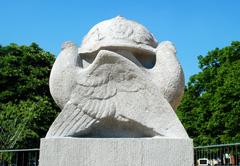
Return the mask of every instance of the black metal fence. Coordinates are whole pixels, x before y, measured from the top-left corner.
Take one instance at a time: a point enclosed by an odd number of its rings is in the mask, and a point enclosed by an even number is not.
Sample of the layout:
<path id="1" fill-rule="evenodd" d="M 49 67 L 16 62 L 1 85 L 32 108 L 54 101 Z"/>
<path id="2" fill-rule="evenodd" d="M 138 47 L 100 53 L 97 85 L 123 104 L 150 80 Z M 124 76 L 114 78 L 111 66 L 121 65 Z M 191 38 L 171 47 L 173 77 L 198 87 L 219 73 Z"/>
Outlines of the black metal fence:
<path id="1" fill-rule="evenodd" d="M 39 149 L 18 149 L 14 150 L 0 150 L 0 166 L 38 166 L 39 153 Z"/>
<path id="2" fill-rule="evenodd" d="M 240 166 L 240 143 L 236 143 L 232 144 L 228 144 L 216 145 L 204 146 L 194 147 L 194 164 L 197 166 L 202 166 L 206 165 L 211 166 Z M 18 149 L 14 150 L 0 150 L 0 166 L 37 166 L 39 165 L 38 161 L 39 157 L 39 149 Z"/>
<path id="3" fill-rule="evenodd" d="M 232 144 L 225 144 L 217 145 L 203 146 L 195 147 L 194 150 L 194 157 L 195 165 L 201 165 L 218 166 L 240 166 L 240 143 L 236 143 Z"/>

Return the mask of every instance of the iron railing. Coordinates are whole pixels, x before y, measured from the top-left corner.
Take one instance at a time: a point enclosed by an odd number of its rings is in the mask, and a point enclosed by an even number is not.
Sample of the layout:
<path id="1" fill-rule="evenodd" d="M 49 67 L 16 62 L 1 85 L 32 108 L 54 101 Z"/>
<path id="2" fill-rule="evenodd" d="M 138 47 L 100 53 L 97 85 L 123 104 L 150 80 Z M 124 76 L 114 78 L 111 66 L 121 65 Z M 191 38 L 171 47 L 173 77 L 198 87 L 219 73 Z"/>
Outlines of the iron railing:
<path id="1" fill-rule="evenodd" d="M 240 166 L 240 143 L 235 143 L 233 144 L 225 144 L 215 145 L 203 146 L 199 146 L 194 148 L 194 157 L 195 165 L 200 165 L 206 163 L 206 165 L 215 166 L 230 166 L 228 165 L 235 166 Z"/>
<path id="2" fill-rule="evenodd" d="M 0 166 L 38 166 L 39 153 L 39 149 L 17 149 L 13 150 L 0 150 Z"/>
<path id="3" fill-rule="evenodd" d="M 194 147 L 194 164 L 197 166 L 206 163 L 205 165 L 214 166 L 240 166 L 240 143 L 236 143 L 232 144 L 224 144 L 218 145 L 202 146 Z M 0 166 L 38 166 L 39 164 L 38 159 L 39 161 L 39 149 L 18 149 L 14 150 L 0 150 Z"/>

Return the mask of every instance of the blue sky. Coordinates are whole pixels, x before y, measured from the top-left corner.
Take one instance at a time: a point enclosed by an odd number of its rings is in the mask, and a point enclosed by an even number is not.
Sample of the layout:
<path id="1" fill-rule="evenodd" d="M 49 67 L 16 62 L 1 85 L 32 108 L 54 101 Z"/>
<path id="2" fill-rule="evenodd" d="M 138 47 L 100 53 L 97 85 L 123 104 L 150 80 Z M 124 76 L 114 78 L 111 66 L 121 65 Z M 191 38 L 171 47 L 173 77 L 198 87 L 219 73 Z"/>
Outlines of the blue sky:
<path id="1" fill-rule="evenodd" d="M 221 48 L 228 45 L 234 40 L 240 40 L 240 0 L 164 0 L 166 1 L 158 0 L 104 0 L 86 0 L 82 1 L 78 0 L 1 0 L 0 7 L 0 45 L 6 45 L 10 43 L 24 44 L 28 45 L 32 42 L 36 42 L 44 49 L 56 55 L 59 53 L 61 44 L 65 41 L 70 40 L 80 45 L 82 39 L 92 26 L 101 21 L 107 19 L 120 15 L 139 22 L 149 29 L 159 41 L 169 40 L 175 43 L 178 53 L 178 57 L 184 69 L 186 82 L 187 82 L 190 76 L 199 72 L 197 55 L 207 55 L 207 52 L 217 47 Z"/>

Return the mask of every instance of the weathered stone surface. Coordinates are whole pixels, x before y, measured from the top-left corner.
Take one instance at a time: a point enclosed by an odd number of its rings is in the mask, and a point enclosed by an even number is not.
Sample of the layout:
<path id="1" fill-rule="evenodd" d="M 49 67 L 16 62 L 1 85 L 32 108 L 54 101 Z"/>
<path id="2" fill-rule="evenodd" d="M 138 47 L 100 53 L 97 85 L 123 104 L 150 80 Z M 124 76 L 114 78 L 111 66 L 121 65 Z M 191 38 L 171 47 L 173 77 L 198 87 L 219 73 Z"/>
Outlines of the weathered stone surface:
<path id="1" fill-rule="evenodd" d="M 181 123 L 174 112 L 179 103 L 183 93 L 184 85 L 183 73 L 180 65 L 176 57 L 176 51 L 171 42 L 162 42 L 158 44 L 156 40 L 146 28 L 136 22 L 128 20 L 122 17 L 117 17 L 98 24 L 92 28 L 85 38 L 80 48 L 69 42 L 64 44 L 51 72 L 50 81 L 50 90 L 53 97 L 56 102 L 62 110 L 50 128 L 47 134 L 46 138 L 53 137 L 153 137 L 155 136 L 173 138 L 189 138 Z"/>
<path id="2" fill-rule="evenodd" d="M 46 138 L 41 140 L 40 166 L 193 166 L 193 155 L 192 140 L 188 139 L 184 139 L 148 138 L 124 138 L 126 139 L 118 138 Z"/>

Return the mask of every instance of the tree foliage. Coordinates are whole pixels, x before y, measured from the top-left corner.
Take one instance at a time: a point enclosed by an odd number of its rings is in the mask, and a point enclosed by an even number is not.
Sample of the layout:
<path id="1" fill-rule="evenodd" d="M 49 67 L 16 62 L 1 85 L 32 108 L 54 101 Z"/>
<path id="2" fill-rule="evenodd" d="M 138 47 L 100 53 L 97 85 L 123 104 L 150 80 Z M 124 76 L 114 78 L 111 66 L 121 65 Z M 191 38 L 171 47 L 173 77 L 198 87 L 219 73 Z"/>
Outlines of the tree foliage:
<path id="1" fill-rule="evenodd" d="M 51 67 L 55 59 L 53 55 L 42 50 L 37 44 L 33 43 L 29 46 L 20 46 L 13 44 L 4 47 L 0 46 L 0 88 L 1 86 L 0 95 L 0 149 L 17 148 L 25 148 L 38 147 L 40 138 L 44 137 L 50 125 L 56 116 L 58 109 L 55 104 L 50 95 L 48 85 L 48 80 L 50 73 Z"/>
<path id="2" fill-rule="evenodd" d="M 185 93 L 182 102 L 177 111 L 178 114 L 190 137 L 194 139 L 195 146 L 196 145 L 217 144 L 222 143 L 239 142 L 240 138 L 240 66 L 240 42 L 236 41 L 229 46 L 219 49 L 217 48 L 210 52 L 205 56 L 199 56 L 199 66 L 202 71 L 197 74 L 192 76 L 185 89 Z"/>

